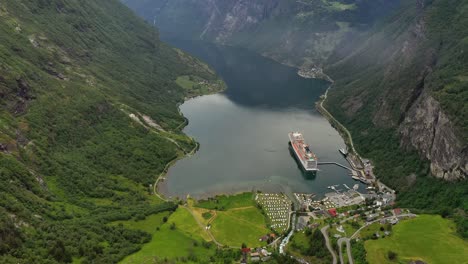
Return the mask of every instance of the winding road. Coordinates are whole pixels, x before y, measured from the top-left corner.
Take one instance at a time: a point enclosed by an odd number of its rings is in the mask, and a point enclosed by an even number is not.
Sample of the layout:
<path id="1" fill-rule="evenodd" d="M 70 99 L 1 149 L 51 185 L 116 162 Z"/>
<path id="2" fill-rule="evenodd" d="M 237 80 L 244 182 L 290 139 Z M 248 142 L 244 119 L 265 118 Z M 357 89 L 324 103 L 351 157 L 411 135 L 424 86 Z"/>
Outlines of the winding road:
<path id="1" fill-rule="evenodd" d="M 328 230 L 329 226 L 327 225 L 321 229 L 321 231 L 324 237 L 326 242 L 326 246 L 332 256 L 333 260 L 332 264 L 337 264 L 337 258 L 336 254 L 331 245 L 328 234 Z"/>
<path id="2" fill-rule="evenodd" d="M 331 85 L 326 91 L 324 95 L 323 96 L 323 100 L 320 101 L 319 107 L 325 112 L 328 117 L 329 118 L 333 121 L 346 133 L 349 140 L 349 143 L 353 153 L 354 153 L 359 156 L 359 155 L 355 149 L 353 141 L 351 134 L 347 128 L 343 125 L 336 119 L 334 117 L 331 113 L 329 113 L 327 109 L 323 106 L 323 104 L 326 100 L 328 96 L 328 93 L 331 87 Z"/>
<path id="3" fill-rule="evenodd" d="M 354 263 L 351 252 L 351 248 L 350 239 L 348 238 L 341 238 L 336 242 L 338 243 L 339 251 L 340 263 L 342 264 L 346 263 L 344 262 L 344 258 L 342 252 L 342 243 L 344 242 L 346 243 L 348 259 L 349 260 L 348 263 L 350 264 L 354 264 Z"/>
<path id="4" fill-rule="evenodd" d="M 350 238 L 350 239 L 354 239 L 358 235 L 361 230 L 365 228 L 371 224 L 378 222 L 382 220 L 385 220 L 393 218 L 413 217 L 417 217 L 417 215 L 415 214 L 410 213 L 406 214 L 402 214 L 397 216 L 391 216 L 379 219 L 369 222 L 368 222 L 363 226 L 356 231 Z"/>

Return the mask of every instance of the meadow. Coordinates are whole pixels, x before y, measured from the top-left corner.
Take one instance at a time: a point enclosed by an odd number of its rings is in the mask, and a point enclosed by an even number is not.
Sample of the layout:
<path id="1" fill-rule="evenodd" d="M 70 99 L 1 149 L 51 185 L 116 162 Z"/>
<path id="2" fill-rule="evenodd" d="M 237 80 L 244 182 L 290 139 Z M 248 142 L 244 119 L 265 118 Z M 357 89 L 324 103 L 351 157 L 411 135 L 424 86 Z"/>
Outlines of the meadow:
<path id="1" fill-rule="evenodd" d="M 165 260 L 169 259 L 171 260 L 192 262 L 203 261 L 208 261 L 209 257 L 215 254 L 214 246 L 202 246 L 205 237 L 203 237 L 204 232 L 199 226 L 188 210 L 180 206 L 167 220 L 167 222 L 163 223 L 163 217 L 168 215 L 164 213 L 151 216 L 142 221 L 121 223 L 125 226 L 138 229 L 145 231 L 150 231 L 152 235 L 151 241 L 143 246 L 141 250 L 125 258 L 121 263 L 143 263 L 148 261 Z"/>
<path id="2" fill-rule="evenodd" d="M 252 206 L 256 205 L 254 201 L 254 194 L 250 193 L 241 193 L 233 196 L 221 195 L 206 200 L 202 200 L 198 202 L 195 206 L 200 208 L 220 210 L 227 210 L 235 208 Z"/>
<path id="3" fill-rule="evenodd" d="M 121 263 L 138 263 L 164 261 L 171 261 L 187 263 L 192 263 L 220 261 L 230 261 L 239 259 L 239 249 L 244 242 L 248 247 L 264 246 L 267 242 L 260 242 L 259 238 L 272 232 L 267 227 L 265 217 L 256 206 L 252 198 L 252 193 L 244 193 L 239 195 L 229 196 L 223 196 L 197 203 L 189 198 L 186 206 L 179 206 L 174 213 L 164 212 L 151 215 L 142 220 L 116 221 L 110 225 L 115 226 L 121 226 L 125 228 L 142 231 L 151 234 L 151 240 L 143 245 L 142 249 L 125 258 Z M 219 251 L 209 233 L 220 243 L 228 248 Z M 214 208 L 221 205 L 224 211 L 196 207 L 200 205 L 210 208 Z M 204 229 L 208 225 L 212 227 L 208 230 Z M 204 218 L 203 214 L 210 216 Z"/>
<path id="4" fill-rule="evenodd" d="M 397 253 L 397 261 L 406 263 L 410 260 L 420 260 L 426 263 L 436 264 L 453 263 L 468 263 L 468 242 L 457 236 L 454 222 L 437 215 L 421 215 L 416 218 L 400 222 L 393 229 L 393 234 L 389 237 L 376 240 L 369 240 L 365 242 L 365 248 L 367 252 L 367 259 L 369 263 L 395 263 L 388 259 L 388 252 L 391 251 Z"/>
<path id="5" fill-rule="evenodd" d="M 217 217 L 213 220 L 212 225 L 211 232 L 220 243 L 230 246 L 239 247 L 244 243 L 249 247 L 265 246 L 266 242 L 258 241 L 261 237 L 271 233 L 271 231 L 266 226 L 266 221 L 265 217 L 258 208 L 254 207 L 231 209 L 227 211 L 221 211 L 217 212 Z"/>

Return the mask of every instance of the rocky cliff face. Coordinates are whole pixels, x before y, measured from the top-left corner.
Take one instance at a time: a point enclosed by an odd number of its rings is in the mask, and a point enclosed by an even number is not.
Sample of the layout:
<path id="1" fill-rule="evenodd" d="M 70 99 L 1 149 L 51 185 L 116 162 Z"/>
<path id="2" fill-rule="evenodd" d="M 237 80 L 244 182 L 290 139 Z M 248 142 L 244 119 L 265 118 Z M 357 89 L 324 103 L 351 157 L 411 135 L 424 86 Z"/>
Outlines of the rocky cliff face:
<path id="1" fill-rule="evenodd" d="M 461 120 L 467 119 L 466 112 L 466 82 L 458 77 L 466 72 L 467 64 L 465 58 L 460 56 L 467 47 L 460 38 L 463 34 L 453 34 L 448 32 L 462 32 L 457 27 L 461 22 L 447 20 L 446 13 L 456 18 L 457 5 L 463 5 L 461 0 L 448 5 L 442 1 L 408 1 L 404 9 L 388 19 L 388 22 L 381 27 L 353 41 L 362 43 L 360 47 L 350 51 L 343 48 L 344 52 L 336 51 L 330 58 L 327 70 L 336 81 L 335 88 L 330 93 L 332 112 L 348 123 L 356 136 L 367 142 L 373 140 L 366 135 L 368 126 L 382 130 L 397 131 L 401 148 L 408 151 L 415 150 L 425 159 L 430 162 L 430 171 L 434 176 L 448 180 L 464 179 L 468 177 L 468 155 L 467 128 Z"/>
<path id="2" fill-rule="evenodd" d="M 279 10 L 275 10 L 279 5 L 279 0 L 268 0 L 254 1 L 244 0 L 228 1 L 224 3 L 216 3 L 221 1 L 210 0 L 203 3 L 203 1 L 198 1 L 199 5 L 205 11 L 209 18 L 206 22 L 200 35 L 201 39 L 207 38 L 212 39 L 219 43 L 228 44 L 231 39 L 235 34 L 255 28 L 260 23 L 272 16 L 274 13 L 278 13 Z"/>
<path id="3" fill-rule="evenodd" d="M 455 133 L 455 128 L 449 117 L 443 109 L 440 104 L 431 94 L 431 89 L 427 83 L 430 83 L 430 78 L 434 71 L 437 71 L 437 59 L 440 55 L 439 52 L 421 44 L 427 40 L 428 31 L 426 21 L 429 18 L 423 14 L 414 24 L 410 29 L 410 38 L 402 42 L 401 52 L 407 63 L 413 64 L 418 58 L 423 64 L 418 67 L 421 72 L 418 79 L 418 83 L 410 89 L 411 94 L 408 98 L 408 104 L 402 104 L 400 111 L 401 115 L 398 127 L 400 137 L 401 147 L 407 149 L 415 148 L 419 153 L 423 157 L 430 161 L 430 171 L 436 177 L 451 181 L 455 180 L 464 179 L 468 176 L 468 145 L 461 140 Z M 424 1 L 418 1 L 416 2 L 419 13 L 423 12 L 426 5 Z M 426 52 L 422 53 L 417 51 L 426 49 Z M 421 56 L 425 58 L 421 61 Z"/>
<path id="4" fill-rule="evenodd" d="M 406 114 L 404 121 L 400 125 L 399 130 L 401 137 L 401 146 L 407 148 L 411 146 L 416 148 L 421 155 L 431 161 L 430 169 L 434 176 L 448 180 L 465 179 L 468 174 L 468 149 L 454 133 L 454 126 L 448 117 L 441 108 L 439 103 L 431 96 L 427 92 L 423 92 L 409 110 Z"/>

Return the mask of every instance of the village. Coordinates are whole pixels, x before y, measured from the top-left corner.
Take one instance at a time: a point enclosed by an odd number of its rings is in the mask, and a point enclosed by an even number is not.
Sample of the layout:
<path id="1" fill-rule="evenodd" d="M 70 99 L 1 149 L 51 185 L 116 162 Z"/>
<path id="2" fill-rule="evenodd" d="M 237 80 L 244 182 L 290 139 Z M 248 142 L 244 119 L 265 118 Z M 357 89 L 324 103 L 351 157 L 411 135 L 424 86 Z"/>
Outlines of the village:
<path id="1" fill-rule="evenodd" d="M 255 196 L 255 201 L 267 217 L 272 233 L 259 237 L 259 241 L 267 242 L 267 246 L 255 248 L 250 248 L 246 246 L 242 248 L 242 263 L 264 262 L 270 259 L 273 252 L 279 249 L 280 253 L 286 253 L 289 240 L 295 233 L 318 229 L 328 229 L 327 234 L 333 239 L 338 239 L 359 238 L 359 231 L 370 233 L 365 228 L 372 228 L 371 237 L 382 237 L 391 235 L 391 230 L 388 226 L 398 224 L 401 219 L 415 217 L 406 209 L 393 208 L 395 196 L 388 193 L 371 191 L 366 193 L 359 192 L 356 186 L 343 191 L 334 186 L 334 192 L 326 193 L 322 199 L 316 199 L 316 194 L 304 193 L 293 193 L 294 201 L 282 193 L 264 193 L 258 192 Z M 309 263 L 302 259 L 297 259 L 304 263 Z M 292 210 L 295 204 L 297 210 Z"/>
<path id="2" fill-rule="evenodd" d="M 243 263 L 266 261 L 270 258 L 272 251 L 279 249 L 280 255 L 288 252 L 288 244 L 295 233 L 300 233 L 306 230 L 320 230 L 326 237 L 331 239 L 341 247 L 340 239 L 366 239 L 370 237 L 377 238 L 391 235 L 391 226 L 397 224 L 402 219 L 416 217 L 408 210 L 394 207 L 396 196 L 394 191 L 377 180 L 373 173 L 373 167 L 369 160 L 362 160 L 355 155 L 340 150 L 352 168 L 346 168 L 350 171 L 349 176 L 367 185 L 365 190 L 360 191 L 358 183 L 351 187 L 345 184 L 328 186 L 329 192 L 320 197 L 312 193 L 293 193 L 291 199 L 283 193 L 257 193 L 254 200 L 263 211 L 268 220 L 273 233 L 258 239 L 269 243 L 267 247 L 253 249 L 247 248 L 242 248 L 243 258 Z M 302 263 L 308 263 L 305 259 L 294 257 Z M 340 164 L 335 165 L 346 167 Z M 360 234 L 361 230 L 365 234 Z"/>

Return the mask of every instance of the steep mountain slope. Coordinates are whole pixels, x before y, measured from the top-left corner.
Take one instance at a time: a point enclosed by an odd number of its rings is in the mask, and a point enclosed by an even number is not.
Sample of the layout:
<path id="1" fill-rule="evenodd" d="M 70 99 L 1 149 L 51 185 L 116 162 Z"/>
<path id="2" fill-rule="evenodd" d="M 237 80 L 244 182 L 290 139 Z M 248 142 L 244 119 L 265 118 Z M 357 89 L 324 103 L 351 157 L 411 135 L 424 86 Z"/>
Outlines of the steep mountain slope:
<path id="1" fill-rule="evenodd" d="M 468 237 L 468 220 L 466 216 L 468 193 L 468 124 L 468 84 L 465 76 L 468 71 L 467 44 L 468 6 L 465 0 L 436 1 L 405 1 L 399 11 L 384 20 L 371 31 L 355 38 L 337 48 L 329 60 L 326 71 L 334 78 L 335 82 L 330 92 L 327 108 L 351 130 L 359 153 L 374 160 L 379 177 L 400 191 L 398 198 L 400 205 L 453 216 L 457 222 L 458 231 L 463 237 Z M 443 180 L 439 180 L 428 175 L 433 175 Z"/>
<path id="2" fill-rule="evenodd" d="M 278 0 L 262 0 L 258 1 L 240 0 L 158 0 L 154 1 L 136 0 L 122 0 L 129 6 L 149 21 L 153 22 L 160 28 L 163 35 L 189 39 L 201 39 L 218 43 L 245 47 L 286 64 L 309 69 L 322 64 L 340 41 L 369 27 L 376 18 L 385 14 L 398 6 L 398 1 L 381 0 L 377 1 L 357 0 L 306 0 L 300 1 Z"/>
<path id="3" fill-rule="evenodd" d="M 400 12 L 389 18 L 384 25 L 376 27 L 375 31 L 354 40 L 363 46 L 350 52 L 338 49 L 331 58 L 327 71 L 336 81 L 331 93 L 331 99 L 327 105 L 336 115 L 353 129 L 358 140 L 369 141 L 367 134 L 379 134 L 368 132 L 373 128 L 380 130 L 398 130 L 399 145 L 406 150 L 416 149 L 422 157 L 430 161 L 432 174 L 437 177 L 452 180 L 468 177 L 468 88 L 466 77 L 468 66 L 466 51 L 468 47 L 467 43 L 468 5 L 463 1 L 407 1 Z M 363 146 L 364 151 L 372 152 L 368 147 Z"/>
<path id="4" fill-rule="evenodd" d="M 399 190 L 398 202 L 402 206 L 421 209 L 432 212 L 453 216 L 457 222 L 458 231 L 463 237 L 468 238 L 467 200 L 468 196 L 468 127 L 468 84 L 466 76 L 468 71 L 467 42 L 468 6 L 465 0 L 406 1 L 399 12 L 385 20 L 371 31 L 338 48 L 330 58 L 326 71 L 335 79 L 326 107 L 351 131 L 359 153 L 374 160 L 377 174 L 384 181 Z M 354 50 L 346 47 L 360 47 Z"/>
<path id="5" fill-rule="evenodd" d="M 0 125 L 0 263 L 52 263 L 79 260 L 83 263 L 114 263 L 133 252 L 149 239 L 149 234 L 108 224 L 113 221 L 144 217 L 155 212 L 175 209 L 175 204 L 162 202 L 153 195 L 151 185 L 167 163 L 195 146 L 191 139 L 180 133 L 180 125 L 186 121 L 178 114 L 177 106 L 188 94 L 193 95 L 200 91 L 186 90 L 175 83 L 176 77 L 190 75 L 213 84 L 213 90 L 222 88 L 212 70 L 197 60 L 159 41 L 157 32 L 116 0 L 89 1 L 83 0 L 21 1 L 5 0 L 0 3 Z"/>

